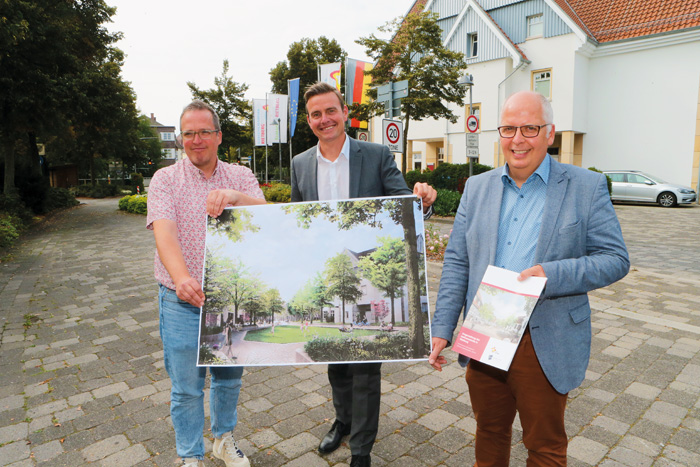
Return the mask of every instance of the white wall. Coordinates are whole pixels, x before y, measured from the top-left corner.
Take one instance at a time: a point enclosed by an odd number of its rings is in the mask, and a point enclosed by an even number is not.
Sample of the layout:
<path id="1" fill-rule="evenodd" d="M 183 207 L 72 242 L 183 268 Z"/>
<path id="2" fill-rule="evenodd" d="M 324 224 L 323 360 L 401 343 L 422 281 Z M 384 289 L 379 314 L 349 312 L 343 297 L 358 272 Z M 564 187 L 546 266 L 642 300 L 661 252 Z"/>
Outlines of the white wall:
<path id="1" fill-rule="evenodd" d="M 698 91 L 700 84 L 700 40 L 695 42 L 601 57 L 593 56 L 590 62 L 587 125 L 588 133 L 584 136 L 583 167 L 595 166 L 600 169 L 632 169 L 645 171 L 671 182 L 690 186 L 692 178 L 692 162 L 697 113 Z"/>

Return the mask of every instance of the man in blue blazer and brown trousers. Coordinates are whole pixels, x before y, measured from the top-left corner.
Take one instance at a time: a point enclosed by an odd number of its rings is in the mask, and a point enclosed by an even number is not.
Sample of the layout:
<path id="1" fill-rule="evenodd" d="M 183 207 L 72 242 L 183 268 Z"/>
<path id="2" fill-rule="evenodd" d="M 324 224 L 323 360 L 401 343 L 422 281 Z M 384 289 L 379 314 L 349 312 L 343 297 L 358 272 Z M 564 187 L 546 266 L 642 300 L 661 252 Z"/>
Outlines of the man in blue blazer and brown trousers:
<path id="1" fill-rule="evenodd" d="M 566 466 L 567 437 L 564 421 L 567 393 L 583 382 L 590 354 L 591 334 L 590 309 L 587 292 L 613 283 L 626 275 L 630 264 L 620 227 L 609 196 L 605 175 L 554 161 L 546 152 L 555 135 L 551 105 L 546 98 L 534 92 L 519 92 L 510 97 L 503 107 L 499 128 L 500 142 L 506 161 L 505 166 L 471 178 L 466 183 L 447 249 L 432 327 L 433 350 L 428 360 L 438 371 L 447 360 L 439 354 L 451 341 L 463 309 L 468 310 L 488 265 L 494 265 L 519 272 L 521 281 L 533 276 L 547 277 L 546 286 L 535 308 L 508 371 L 503 371 L 474 360 L 468 362 L 466 378 L 477 424 L 475 449 L 476 466 L 509 466 L 512 426 L 517 410 L 523 429 L 523 442 L 528 451 L 528 465 Z"/>
<path id="2" fill-rule="evenodd" d="M 318 145 L 294 157 L 292 161 L 291 180 L 292 187 L 291 202 L 414 194 L 423 200 L 424 212 L 430 213 L 437 192 L 426 184 L 418 182 L 411 193 L 386 146 L 354 140 L 346 135 L 344 126 L 349 113 L 342 96 L 337 89 L 325 83 L 316 83 L 308 88 L 304 95 L 309 125 L 319 141 Z M 377 434 L 380 407 L 381 381 L 381 363 L 353 363 L 349 364 L 329 364 L 328 370 L 336 416 L 334 424 L 319 445 L 319 451 L 324 454 L 332 452 L 338 448 L 344 435 L 350 434 L 351 467 L 371 466 L 370 453 Z"/>

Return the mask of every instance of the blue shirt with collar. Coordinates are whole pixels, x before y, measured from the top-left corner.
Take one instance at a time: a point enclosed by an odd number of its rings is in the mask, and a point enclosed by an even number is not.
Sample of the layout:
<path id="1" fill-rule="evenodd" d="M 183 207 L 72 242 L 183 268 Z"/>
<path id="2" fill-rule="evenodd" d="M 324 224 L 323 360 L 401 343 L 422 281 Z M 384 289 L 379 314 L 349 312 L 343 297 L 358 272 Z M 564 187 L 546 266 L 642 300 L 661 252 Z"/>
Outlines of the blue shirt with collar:
<path id="1" fill-rule="evenodd" d="M 504 187 L 500 215 L 495 265 L 513 271 L 520 272 L 535 265 L 534 260 L 542 219 L 550 170 L 550 156 L 547 154 L 539 166 L 519 189 L 509 174 L 508 165 L 504 166 L 501 177 Z"/>

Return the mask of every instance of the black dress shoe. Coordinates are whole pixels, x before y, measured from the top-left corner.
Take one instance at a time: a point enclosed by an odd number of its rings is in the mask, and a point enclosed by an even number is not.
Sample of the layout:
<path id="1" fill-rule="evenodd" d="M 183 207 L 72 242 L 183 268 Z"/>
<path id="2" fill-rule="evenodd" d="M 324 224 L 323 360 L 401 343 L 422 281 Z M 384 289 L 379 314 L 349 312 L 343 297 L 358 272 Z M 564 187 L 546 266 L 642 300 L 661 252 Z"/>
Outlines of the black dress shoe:
<path id="1" fill-rule="evenodd" d="M 340 445 L 342 437 L 350 433 L 350 426 L 336 420 L 329 431 L 322 440 L 319 446 L 318 451 L 323 454 L 331 453 L 337 449 Z"/>
<path id="2" fill-rule="evenodd" d="M 350 467 L 370 467 L 371 465 L 371 456 L 369 455 L 353 455 L 351 460 Z"/>

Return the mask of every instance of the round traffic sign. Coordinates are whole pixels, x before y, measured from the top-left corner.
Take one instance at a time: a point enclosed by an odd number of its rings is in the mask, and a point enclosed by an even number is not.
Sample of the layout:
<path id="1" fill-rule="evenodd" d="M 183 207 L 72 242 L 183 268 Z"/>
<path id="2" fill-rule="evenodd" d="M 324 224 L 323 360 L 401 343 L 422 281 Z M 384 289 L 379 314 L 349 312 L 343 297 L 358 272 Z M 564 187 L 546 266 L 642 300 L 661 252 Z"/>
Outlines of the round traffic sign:
<path id="1" fill-rule="evenodd" d="M 467 128 L 469 132 L 474 133 L 478 130 L 479 126 L 479 122 L 477 117 L 474 115 L 470 115 L 467 119 Z"/>
<path id="2" fill-rule="evenodd" d="M 368 133 L 366 132 L 358 132 L 358 140 L 363 141 L 368 141 Z"/>
<path id="3" fill-rule="evenodd" d="M 388 140 L 391 144 L 397 144 L 400 138 L 400 129 L 396 123 L 389 123 L 386 128 L 386 136 Z"/>

